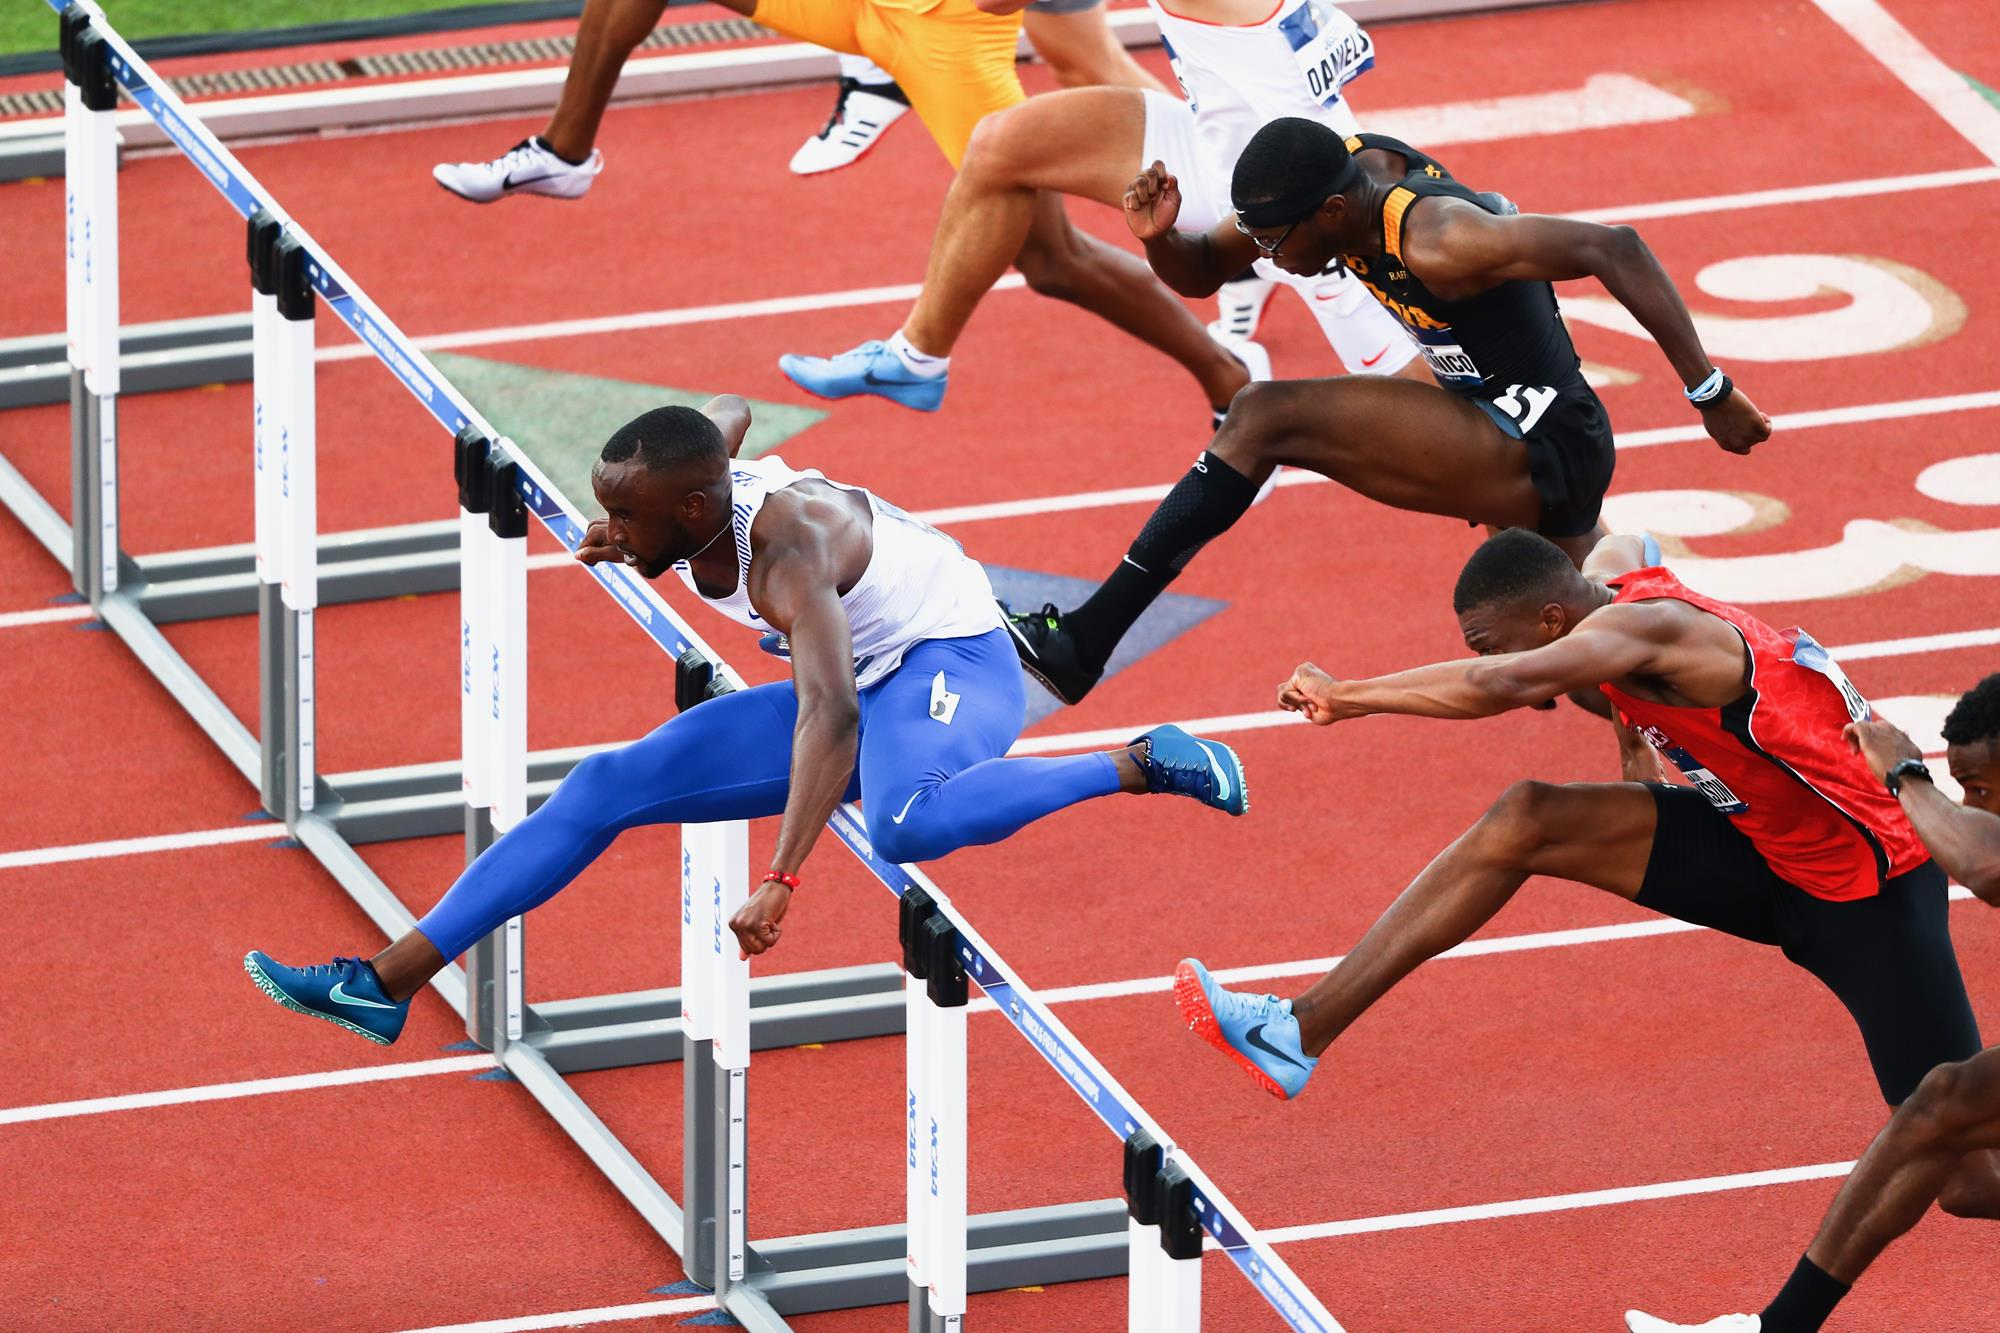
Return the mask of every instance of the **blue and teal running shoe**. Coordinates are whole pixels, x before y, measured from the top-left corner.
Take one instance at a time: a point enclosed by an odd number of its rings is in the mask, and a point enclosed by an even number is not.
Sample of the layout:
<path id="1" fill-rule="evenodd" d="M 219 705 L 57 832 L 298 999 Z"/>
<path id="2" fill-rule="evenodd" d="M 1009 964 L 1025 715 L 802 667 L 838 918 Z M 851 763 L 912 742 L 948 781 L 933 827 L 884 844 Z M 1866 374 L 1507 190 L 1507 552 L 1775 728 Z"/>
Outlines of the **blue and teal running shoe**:
<path id="1" fill-rule="evenodd" d="M 821 398 L 838 399 L 859 394 L 873 394 L 918 411 L 933 412 L 940 408 L 949 372 L 928 378 L 914 374 L 883 341 L 871 340 L 837 356 L 826 358 L 788 354 L 779 357 L 780 370 L 798 386 Z"/>
<path id="2" fill-rule="evenodd" d="M 1134 739 L 1132 746 L 1146 746 L 1138 761 L 1146 772 L 1149 792 L 1185 795 L 1237 817 L 1247 813 L 1249 803 L 1244 768 L 1234 751 L 1226 745 L 1193 736 L 1175 725 L 1162 725 Z"/>
<path id="3" fill-rule="evenodd" d="M 287 1009 L 326 1020 L 384 1046 L 394 1042 L 405 1025 L 410 1001 L 394 1002 L 388 997 L 371 966 L 361 959 L 337 958 L 330 964 L 297 969 L 278 963 L 260 951 L 251 951 L 244 957 L 244 970 L 264 993 Z"/>
<path id="4" fill-rule="evenodd" d="M 1300 1028 L 1289 1001 L 1274 996 L 1239 993 L 1221 987 L 1199 960 L 1183 959 L 1175 969 L 1174 994 L 1180 1012 L 1189 1029 L 1233 1059 L 1265 1090 L 1282 1099 L 1296 1097 L 1319 1061 L 1302 1053 Z"/>

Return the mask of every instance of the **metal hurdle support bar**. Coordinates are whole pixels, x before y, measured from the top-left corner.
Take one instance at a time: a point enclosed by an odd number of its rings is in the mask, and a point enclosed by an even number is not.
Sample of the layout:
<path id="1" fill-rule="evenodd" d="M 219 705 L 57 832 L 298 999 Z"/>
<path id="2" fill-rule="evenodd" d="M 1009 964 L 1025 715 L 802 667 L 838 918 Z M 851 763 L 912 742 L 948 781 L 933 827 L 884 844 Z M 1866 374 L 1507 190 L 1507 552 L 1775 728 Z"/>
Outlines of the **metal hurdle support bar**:
<path id="1" fill-rule="evenodd" d="M 843 808 L 832 829 L 904 903 L 906 982 L 885 987 L 881 968 L 751 984 L 725 925 L 747 893 L 747 850 L 741 825 L 684 830 L 683 925 L 690 974 L 682 990 L 527 1006 L 520 922 L 510 922 L 434 983 L 503 1062 L 728 1309 L 749 1328 L 783 1329 L 783 1314 L 913 1298 L 912 1327 L 959 1328 L 968 1291 L 1116 1274 L 1132 1256 L 1129 1198 L 968 1218 L 965 1205 L 966 983 L 973 980 L 1122 1140 L 1141 1130 L 1169 1142 L 918 871 L 877 861 L 856 810 Z M 460 491 L 462 766 L 367 777 L 374 788 L 406 795 L 451 780 L 470 856 L 527 814 L 531 776 L 568 766 L 527 754 L 525 739 L 525 514 L 532 513 L 572 550 L 584 532 L 581 517 L 450 386 L 104 23 L 94 4 L 58 5 L 75 98 L 70 140 L 81 162 L 102 151 L 104 75 L 125 88 L 249 225 L 259 523 L 252 552 L 262 614 L 262 740 L 252 739 L 148 619 L 117 545 L 115 424 L 115 372 L 91 374 L 117 348 L 116 288 L 98 247 L 115 244 L 116 173 L 72 171 L 70 306 L 77 469 L 89 480 L 71 533 L 10 468 L 0 469 L 0 495 L 87 584 L 99 613 L 204 727 L 297 837 L 390 936 L 409 928 L 411 915 L 360 860 L 340 824 L 346 793 L 315 773 L 312 653 L 319 588 L 312 342 L 318 305 L 331 309 L 453 436 Z M 906 1109 L 924 1133 L 910 1189 L 914 1225 L 750 1242 L 747 1201 L 747 1071 L 752 1047 L 893 1031 L 909 1019 L 916 1033 Z M 686 1056 L 688 1208 L 676 1203 L 565 1083 L 560 1072 L 677 1056 Z M 1338 1327 L 1187 1161 L 1163 1145 L 1152 1209 L 1184 1250 L 1191 1218 L 1237 1262 L 1295 1328 Z M 589 571 L 676 661 L 677 698 L 686 707 L 742 683 L 636 574 L 617 564 Z M 97 541 L 58 550 L 78 530 Z"/>

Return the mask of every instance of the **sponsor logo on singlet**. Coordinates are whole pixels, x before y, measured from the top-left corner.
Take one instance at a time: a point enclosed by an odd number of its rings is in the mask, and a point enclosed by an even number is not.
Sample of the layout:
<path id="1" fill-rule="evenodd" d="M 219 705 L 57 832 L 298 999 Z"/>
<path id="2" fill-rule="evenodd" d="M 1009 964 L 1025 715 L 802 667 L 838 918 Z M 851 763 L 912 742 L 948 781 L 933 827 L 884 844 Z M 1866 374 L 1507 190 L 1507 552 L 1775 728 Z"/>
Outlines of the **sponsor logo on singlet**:
<path id="1" fill-rule="evenodd" d="M 1689 752 L 1676 744 L 1657 727 L 1648 726 L 1641 729 L 1641 733 L 1650 744 L 1679 768 L 1692 786 L 1708 799 L 1717 811 L 1726 815 L 1745 814 L 1749 808 L 1721 779 L 1708 770 Z"/>
<path id="2" fill-rule="evenodd" d="M 1288 42 L 1312 98 L 1323 106 L 1332 106 L 1340 100 L 1342 86 L 1373 66 L 1374 57 L 1372 39 L 1325 0 L 1309 0 L 1279 21 L 1279 27 Z"/>

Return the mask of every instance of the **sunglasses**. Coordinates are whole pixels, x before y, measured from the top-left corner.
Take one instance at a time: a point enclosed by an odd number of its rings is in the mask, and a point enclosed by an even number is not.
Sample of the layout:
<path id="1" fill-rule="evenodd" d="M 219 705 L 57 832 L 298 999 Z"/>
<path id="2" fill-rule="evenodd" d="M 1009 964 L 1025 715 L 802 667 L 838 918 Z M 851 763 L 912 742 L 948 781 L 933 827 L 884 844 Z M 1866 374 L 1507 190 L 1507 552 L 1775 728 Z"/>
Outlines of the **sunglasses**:
<path id="1" fill-rule="evenodd" d="M 1305 220 L 1303 217 L 1286 226 L 1275 240 L 1268 241 L 1256 234 L 1238 216 L 1235 220 L 1236 228 L 1252 241 L 1259 251 L 1268 256 L 1276 256 L 1292 232 Z"/>

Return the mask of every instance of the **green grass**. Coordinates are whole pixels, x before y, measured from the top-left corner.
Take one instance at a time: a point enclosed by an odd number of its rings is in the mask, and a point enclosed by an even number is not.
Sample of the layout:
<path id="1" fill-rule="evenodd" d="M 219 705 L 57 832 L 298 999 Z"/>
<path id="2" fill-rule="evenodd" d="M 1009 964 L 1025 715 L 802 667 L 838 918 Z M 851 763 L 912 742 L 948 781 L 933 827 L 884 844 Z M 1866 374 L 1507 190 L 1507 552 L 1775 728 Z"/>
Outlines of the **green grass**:
<path id="1" fill-rule="evenodd" d="M 113 28 L 130 41 L 163 36 L 260 28 L 273 28 L 414 13 L 460 6 L 477 0 L 265 0 L 252 4 L 220 0 L 99 0 Z M 58 18 L 44 0 L 0 0 L 0 54 L 55 48 Z"/>

